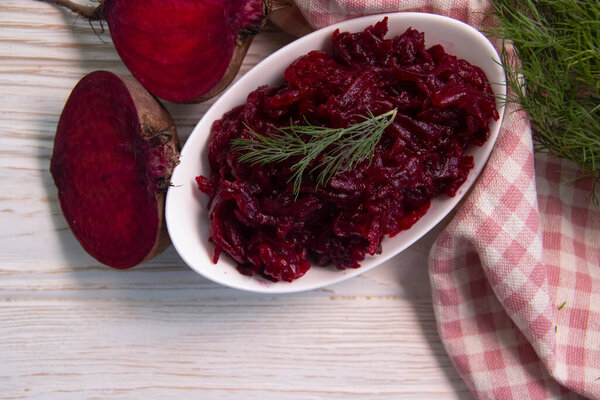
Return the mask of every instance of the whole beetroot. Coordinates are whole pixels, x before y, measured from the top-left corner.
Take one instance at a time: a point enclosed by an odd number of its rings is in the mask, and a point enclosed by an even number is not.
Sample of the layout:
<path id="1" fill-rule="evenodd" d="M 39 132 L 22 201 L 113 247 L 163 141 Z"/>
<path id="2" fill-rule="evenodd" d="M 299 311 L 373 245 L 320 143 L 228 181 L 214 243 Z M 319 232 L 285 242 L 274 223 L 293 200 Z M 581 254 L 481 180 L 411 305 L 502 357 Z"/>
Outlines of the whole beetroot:
<path id="1" fill-rule="evenodd" d="M 82 78 L 71 93 L 59 119 L 50 166 L 51 174 L 57 187 L 62 211 L 73 233 L 85 250 L 103 264 L 120 269 L 130 268 L 157 255 L 170 244 L 163 218 L 165 196 L 173 169 L 178 162 L 179 148 L 175 126 L 167 111 L 136 81 L 105 71 L 95 71 Z"/>
<path id="2" fill-rule="evenodd" d="M 97 7 L 80 5 L 69 0 L 46 0 L 64 6 L 90 20 L 103 20 L 107 22 L 114 45 L 119 55 L 134 77 L 152 94 L 162 99 L 178 103 L 199 102 L 217 95 L 229 85 L 236 75 L 254 36 L 262 30 L 268 13 L 271 8 L 271 0 L 102 0 Z"/>

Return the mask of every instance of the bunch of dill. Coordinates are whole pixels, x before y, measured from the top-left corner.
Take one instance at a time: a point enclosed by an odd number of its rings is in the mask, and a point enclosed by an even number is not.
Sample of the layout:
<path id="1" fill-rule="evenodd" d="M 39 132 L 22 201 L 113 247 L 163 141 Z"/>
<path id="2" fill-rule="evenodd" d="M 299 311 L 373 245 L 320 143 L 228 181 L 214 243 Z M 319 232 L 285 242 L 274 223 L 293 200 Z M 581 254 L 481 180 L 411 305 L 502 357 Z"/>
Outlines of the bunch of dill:
<path id="1" fill-rule="evenodd" d="M 507 74 L 507 83 L 512 93 L 507 101 L 516 102 L 528 113 L 532 126 L 536 150 L 546 150 L 555 155 L 573 161 L 583 169 L 585 175 L 593 178 L 595 183 L 600 183 L 600 0 L 492 0 L 498 25 L 495 35 L 512 42 L 516 51 L 514 57 L 504 50 L 502 58 Z"/>

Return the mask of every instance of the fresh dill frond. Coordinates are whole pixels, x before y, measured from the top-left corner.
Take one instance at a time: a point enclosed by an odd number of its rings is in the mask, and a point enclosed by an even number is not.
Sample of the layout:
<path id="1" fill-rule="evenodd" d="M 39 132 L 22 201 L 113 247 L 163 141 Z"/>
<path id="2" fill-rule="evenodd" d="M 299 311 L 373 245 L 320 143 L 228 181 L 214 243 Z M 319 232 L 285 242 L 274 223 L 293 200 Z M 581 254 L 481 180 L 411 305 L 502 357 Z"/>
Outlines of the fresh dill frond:
<path id="1" fill-rule="evenodd" d="M 491 33 L 512 43 L 517 53 L 513 56 L 504 50 L 502 57 L 511 94 L 507 101 L 518 103 L 527 114 L 532 124 L 535 145 L 537 151 L 543 150 L 576 163 L 582 168 L 586 177 L 591 177 L 597 185 L 600 181 L 600 0 L 492 0 L 498 25 Z"/>
<path id="2" fill-rule="evenodd" d="M 375 149 L 385 130 L 395 120 L 397 109 L 376 116 L 368 109 L 366 115 L 357 116 L 364 120 L 344 128 L 334 128 L 314 125 L 306 121 L 306 125 L 293 125 L 275 128 L 276 132 L 267 135 L 259 133 L 246 126 L 246 131 L 252 134 L 252 138 L 238 138 L 231 140 L 232 150 L 243 152 L 238 161 L 256 164 L 279 163 L 293 158 L 294 162 L 290 167 L 292 174 L 289 179 L 293 186 L 293 193 L 298 196 L 303 178 L 306 173 L 318 173 L 316 180 L 317 186 L 327 184 L 329 180 L 340 172 L 350 170 L 362 161 L 372 159 Z M 318 165 L 310 167 L 318 157 Z"/>

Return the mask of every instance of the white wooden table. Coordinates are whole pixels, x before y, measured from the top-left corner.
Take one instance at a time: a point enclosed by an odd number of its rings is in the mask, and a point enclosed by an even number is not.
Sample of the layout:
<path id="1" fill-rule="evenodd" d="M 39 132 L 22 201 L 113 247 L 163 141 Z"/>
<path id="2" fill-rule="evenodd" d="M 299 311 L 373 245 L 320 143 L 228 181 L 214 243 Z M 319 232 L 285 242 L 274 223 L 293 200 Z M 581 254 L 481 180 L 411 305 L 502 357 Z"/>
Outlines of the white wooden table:
<path id="1" fill-rule="evenodd" d="M 297 295 L 269 296 L 250 294 L 218 286 L 197 275 L 185 265 L 172 247 L 153 261 L 127 271 L 115 271 L 98 264 L 79 247 L 61 213 L 55 188 L 48 170 L 57 120 L 71 89 L 84 74 L 99 69 L 128 74 L 113 48 L 108 32 L 94 31 L 86 20 L 38 0 L 1 0 L 0 9 L 0 399 L 32 398 L 47 399 L 143 398 L 148 399 L 402 399 L 406 398 L 441 399 L 471 398 L 468 391 L 450 362 L 436 331 L 427 270 L 427 256 L 435 231 L 381 267 L 341 284 Z M 268 54 L 294 39 L 273 29 L 257 37 L 246 58 L 240 76 Z M 210 103 L 192 105 L 166 104 L 184 141 Z"/>

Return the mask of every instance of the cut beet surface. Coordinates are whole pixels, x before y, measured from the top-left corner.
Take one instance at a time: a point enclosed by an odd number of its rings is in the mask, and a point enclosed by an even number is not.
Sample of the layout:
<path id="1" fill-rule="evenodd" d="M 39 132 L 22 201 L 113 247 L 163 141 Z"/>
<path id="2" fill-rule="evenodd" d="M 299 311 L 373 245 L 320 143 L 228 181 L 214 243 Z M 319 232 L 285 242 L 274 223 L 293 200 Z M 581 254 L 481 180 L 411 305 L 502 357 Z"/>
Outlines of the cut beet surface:
<path id="1" fill-rule="evenodd" d="M 151 93 L 162 99 L 174 102 L 199 102 L 214 96 L 226 88 L 236 75 L 253 37 L 263 29 L 270 2 L 257 0 L 103 0 L 98 7 L 85 7 L 67 0 L 48 0 L 64 6 L 91 20 L 106 20 L 117 52 L 134 77 Z"/>
<path id="2" fill-rule="evenodd" d="M 175 126 L 167 111 L 137 82 L 106 71 L 96 71 L 87 75 L 76 85 L 68 99 L 59 120 L 50 167 L 51 173 L 57 188 L 62 211 L 72 231 L 85 250 L 103 264 L 120 269 L 129 268 L 151 258 L 170 244 L 163 218 L 165 194 L 170 182 L 172 170 L 178 162 L 179 148 Z"/>

